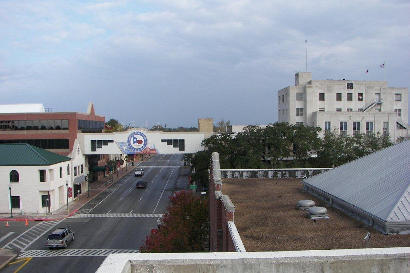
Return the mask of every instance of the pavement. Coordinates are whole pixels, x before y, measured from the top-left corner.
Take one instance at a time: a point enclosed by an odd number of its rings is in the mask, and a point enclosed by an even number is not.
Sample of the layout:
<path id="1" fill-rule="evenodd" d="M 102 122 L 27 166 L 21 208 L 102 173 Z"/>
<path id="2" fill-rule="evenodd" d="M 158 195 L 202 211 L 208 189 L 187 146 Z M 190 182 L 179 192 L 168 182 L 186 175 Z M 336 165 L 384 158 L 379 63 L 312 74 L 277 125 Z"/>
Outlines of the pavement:
<path id="1" fill-rule="evenodd" d="M 73 215 L 81 208 L 86 204 L 119 180 L 124 176 L 133 171 L 139 164 L 137 162 L 136 166 L 129 166 L 125 168 L 120 169 L 118 172 L 113 174 L 113 176 L 108 176 L 100 180 L 89 183 L 89 192 L 85 192 L 78 195 L 74 200 L 69 203 L 68 208 L 65 206 L 51 213 L 44 215 L 32 214 L 18 215 L 13 215 L 12 219 L 9 214 L 0 214 L 0 222 L 25 221 L 26 223 L 30 221 L 49 221 L 62 220 Z M 19 254 L 11 250 L 7 249 L 0 248 L 0 270 L 17 257 Z"/>

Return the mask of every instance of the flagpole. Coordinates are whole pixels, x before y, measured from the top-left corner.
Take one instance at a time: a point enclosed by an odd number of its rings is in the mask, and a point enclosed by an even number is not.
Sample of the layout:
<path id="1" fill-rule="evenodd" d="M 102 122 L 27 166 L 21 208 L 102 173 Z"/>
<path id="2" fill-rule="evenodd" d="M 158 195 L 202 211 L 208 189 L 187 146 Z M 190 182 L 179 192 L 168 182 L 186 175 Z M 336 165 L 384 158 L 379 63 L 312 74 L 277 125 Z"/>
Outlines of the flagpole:
<path id="1" fill-rule="evenodd" d="M 306 51 L 305 58 L 305 70 L 306 68 L 305 72 L 307 72 L 307 42 L 309 41 L 305 40 L 305 47 Z"/>
<path id="2" fill-rule="evenodd" d="M 384 61 L 383 64 L 384 78 L 385 83 L 386 81 L 386 61 Z"/>

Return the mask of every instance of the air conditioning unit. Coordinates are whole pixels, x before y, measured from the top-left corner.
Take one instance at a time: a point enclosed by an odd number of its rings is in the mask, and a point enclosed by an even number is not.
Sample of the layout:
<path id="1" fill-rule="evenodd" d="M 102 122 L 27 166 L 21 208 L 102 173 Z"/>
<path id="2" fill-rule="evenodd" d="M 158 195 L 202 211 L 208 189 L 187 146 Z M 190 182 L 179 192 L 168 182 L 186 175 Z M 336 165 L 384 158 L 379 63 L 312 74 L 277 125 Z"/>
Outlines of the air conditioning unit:
<path id="1" fill-rule="evenodd" d="M 312 207 L 315 206 L 315 202 L 312 200 L 299 200 L 297 204 L 297 208 L 301 210 L 307 210 Z"/>
<path id="2" fill-rule="evenodd" d="M 308 209 L 308 213 L 307 216 L 308 218 L 313 220 L 324 219 L 329 219 L 329 217 L 327 213 L 327 209 L 325 207 L 321 207 L 313 206 Z"/>

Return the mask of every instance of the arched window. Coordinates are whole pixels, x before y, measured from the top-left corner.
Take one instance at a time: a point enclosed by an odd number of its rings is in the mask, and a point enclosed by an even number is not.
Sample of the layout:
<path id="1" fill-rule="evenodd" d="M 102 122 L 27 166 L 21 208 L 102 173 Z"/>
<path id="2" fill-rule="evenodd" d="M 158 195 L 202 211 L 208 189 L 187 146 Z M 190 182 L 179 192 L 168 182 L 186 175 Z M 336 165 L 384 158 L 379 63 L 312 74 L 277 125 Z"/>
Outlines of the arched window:
<path id="1" fill-rule="evenodd" d="M 10 173 L 10 182 L 19 182 L 19 174 L 16 170 L 12 170 Z"/>

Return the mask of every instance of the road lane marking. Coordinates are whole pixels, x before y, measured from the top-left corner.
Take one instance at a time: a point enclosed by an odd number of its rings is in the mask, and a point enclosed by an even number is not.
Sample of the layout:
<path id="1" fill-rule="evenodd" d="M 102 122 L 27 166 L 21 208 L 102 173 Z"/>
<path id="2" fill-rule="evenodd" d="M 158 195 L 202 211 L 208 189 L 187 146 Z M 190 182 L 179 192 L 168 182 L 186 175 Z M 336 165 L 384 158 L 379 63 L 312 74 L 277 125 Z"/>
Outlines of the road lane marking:
<path id="1" fill-rule="evenodd" d="M 105 257 L 111 254 L 128 253 L 139 253 L 139 250 L 133 249 L 59 249 L 57 250 L 29 250 L 20 252 L 19 258 L 32 258 L 61 257 L 80 257 L 84 256 L 93 257 Z"/>
<path id="2" fill-rule="evenodd" d="M 21 258 L 9 263 L 9 265 L 11 265 L 22 262 L 23 261 L 25 262 L 17 268 L 14 272 L 15 273 L 19 272 L 32 258 L 30 257 L 28 258 Z"/>
<path id="3" fill-rule="evenodd" d="M 134 213 L 107 213 L 103 214 L 76 214 L 70 217 L 69 218 L 69 219 L 80 218 L 156 218 L 161 217 L 164 215 L 162 214 L 152 214 Z"/>
<path id="4" fill-rule="evenodd" d="M 164 193 L 167 186 L 173 173 L 173 171 L 171 171 L 167 179 L 167 181 L 163 189 L 159 198 L 153 211 L 154 214 L 156 210 L 163 195 L 163 193 Z"/>
<path id="5" fill-rule="evenodd" d="M 4 241 L 6 239 L 13 234 L 14 234 L 14 232 L 10 232 L 4 236 L 0 238 L 0 242 Z"/>

